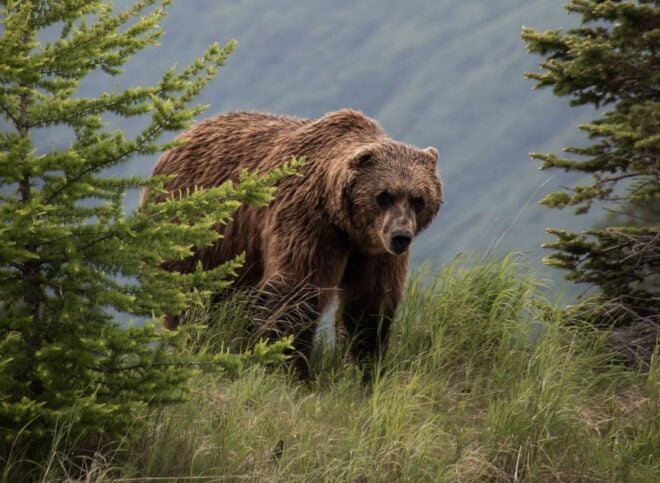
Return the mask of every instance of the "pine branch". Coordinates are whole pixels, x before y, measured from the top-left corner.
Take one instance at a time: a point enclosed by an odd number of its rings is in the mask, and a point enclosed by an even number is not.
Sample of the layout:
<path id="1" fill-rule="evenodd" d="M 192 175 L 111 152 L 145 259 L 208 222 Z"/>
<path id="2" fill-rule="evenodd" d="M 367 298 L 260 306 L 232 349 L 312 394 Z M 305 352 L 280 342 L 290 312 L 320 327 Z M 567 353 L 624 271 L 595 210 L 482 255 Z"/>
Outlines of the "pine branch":
<path id="1" fill-rule="evenodd" d="M 2 101 L 2 97 L 0 97 L 0 110 L 2 110 L 5 114 L 7 118 L 11 121 L 14 126 L 18 129 L 18 121 L 16 115 L 10 111 L 9 107 L 3 102 Z"/>
<path id="2" fill-rule="evenodd" d="M 123 151 L 117 156 L 95 163 L 90 163 L 90 166 L 78 172 L 75 176 L 69 177 L 63 185 L 48 196 L 45 201 L 48 204 L 53 203 L 57 197 L 81 180 L 85 176 L 103 169 L 107 167 L 115 165 L 129 156 L 138 152 L 149 142 L 159 136 L 164 128 L 164 124 L 153 127 L 145 136 L 141 136 L 129 149 Z"/>
<path id="3" fill-rule="evenodd" d="M 53 98 L 51 102 L 56 109 L 57 114 L 46 118 L 33 120 L 29 127 L 36 128 L 44 127 L 51 124 L 72 124 L 77 121 L 88 116 L 109 112 L 120 114 L 128 114 L 133 115 L 137 113 L 147 112 L 149 108 L 147 105 L 140 109 L 133 108 L 133 112 L 128 111 L 127 104 L 135 104 L 145 100 L 152 96 L 159 96 L 163 94 L 163 89 L 147 88 L 140 88 L 126 91 L 118 95 L 105 94 L 101 97 L 93 100 L 83 99 L 72 99 L 65 101 Z M 40 107 L 41 110 L 47 110 L 49 104 L 44 102 Z M 62 115 L 59 111 L 66 111 L 67 115 Z M 130 98 L 126 95 L 130 92 Z"/>
<path id="4" fill-rule="evenodd" d="M 53 24 L 59 22 L 63 22 L 86 15 L 93 14 L 98 10 L 99 0 L 61 0 L 53 4 L 42 2 L 33 10 L 30 21 L 31 26 L 36 30 L 40 30 Z"/>
<path id="5" fill-rule="evenodd" d="M 157 0 L 141 0 L 136 4 L 113 16 L 110 12 L 111 6 L 107 5 L 100 11 L 98 22 L 88 30 L 82 31 L 78 37 L 74 37 L 71 41 L 61 40 L 51 45 L 44 52 L 42 65 L 46 67 L 39 70 L 45 74 L 52 70 L 47 66 L 54 66 L 61 65 L 63 60 L 71 57 L 73 53 L 83 51 L 88 47 L 98 44 L 102 46 L 99 50 L 102 54 L 101 62 L 105 61 L 112 49 L 127 43 L 129 39 L 156 24 L 165 14 L 164 6 L 168 4 L 170 0 L 163 0 L 160 9 L 144 18 L 122 35 L 117 35 L 118 29 L 145 9 L 154 4 Z M 79 65 L 73 74 L 79 76 L 92 70 L 96 61 L 93 56 L 89 56 L 85 59 L 88 64 L 81 69 Z M 152 43 L 157 37 L 144 40 L 133 48 L 125 50 L 119 57 L 126 59 L 133 53 L 142 46 Z M 106 39 L 114 34 L 113 40 L 102 43 L 102 40 Z M 64 71 L 56 68 L 51 71 L 59 71 L 59 75 L 64 76 Z"/>

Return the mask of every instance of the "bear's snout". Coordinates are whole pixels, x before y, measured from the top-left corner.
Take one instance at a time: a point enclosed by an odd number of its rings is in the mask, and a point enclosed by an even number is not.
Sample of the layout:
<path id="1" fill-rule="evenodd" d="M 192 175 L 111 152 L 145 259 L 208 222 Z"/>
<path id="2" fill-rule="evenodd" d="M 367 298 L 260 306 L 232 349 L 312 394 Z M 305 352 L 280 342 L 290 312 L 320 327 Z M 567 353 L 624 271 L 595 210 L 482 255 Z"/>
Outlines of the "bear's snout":
<path id="1" fill-rule="evenodd" d="M 413 237 L 412 233 L 406 230 L 399 230 L 394 232 L 393 233 L 391 239 L 391 247 L 393 252 L 398 255 L 403 254 L 409 247 Z"/>

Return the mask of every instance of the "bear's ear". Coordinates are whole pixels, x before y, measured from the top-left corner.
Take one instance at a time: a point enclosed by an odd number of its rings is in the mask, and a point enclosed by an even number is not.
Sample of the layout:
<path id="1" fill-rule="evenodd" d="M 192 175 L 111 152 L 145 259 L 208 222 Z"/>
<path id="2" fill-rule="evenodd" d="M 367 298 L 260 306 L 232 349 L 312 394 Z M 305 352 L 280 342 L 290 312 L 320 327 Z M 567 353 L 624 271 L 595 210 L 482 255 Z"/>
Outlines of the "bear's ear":
<path id="1" fill-rule="evenodd" d="M 355 152 L 353 156 L 350 161 L 350 167 L 355 168 L 363 167 L 369 164 L 373 161 L 373 156 L 374 154 L 372 149 L 368 147 L 363 147 Z"/>
<path id="2" fill-rule="evenodd" d="M 437 149 L 431 146 L 428 147 L 422 150 L 425 153 L 433 158 L 434 163 L 437 163 L 439 157 L 439 153 Z"/>

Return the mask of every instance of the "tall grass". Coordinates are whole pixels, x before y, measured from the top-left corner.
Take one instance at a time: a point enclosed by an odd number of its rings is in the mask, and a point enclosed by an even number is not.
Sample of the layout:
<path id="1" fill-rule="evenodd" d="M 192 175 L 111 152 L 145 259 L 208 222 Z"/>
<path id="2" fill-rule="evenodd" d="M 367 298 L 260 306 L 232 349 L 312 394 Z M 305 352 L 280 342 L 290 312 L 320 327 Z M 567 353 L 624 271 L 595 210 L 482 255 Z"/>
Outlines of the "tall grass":
<path id="1" fill-rule="evenodd" d="M 313 360 L 316 378 L 311 384 L 302 384 L 284 370 L 247 365 L 238 375 L 203 373 L 193 380 L 189 402 L 150 414 L 147 429 L 134 432 L 111 452 L 99 450 L 86 464 L 89 471 L 80 473 L 90 481 L 193 477 L 199 481 L 564 481 L 660 481 L 660 366 L 657 353 L 648 372 L 640 373 L 617 364 L 610 356 L 607 333 L 570 323 L 543 297 L 543 288 L 512 256 L 500 262 L 457 260 L 439 271 L 425 270 L 411 277 L 403 304 L 398 313 L 390 349 L 372 383 L 364 384 L 360 369 L 347 360 L 341 351 L 322 340 Z M 239 294 L 220 303 L 213 311 L 194 315 L 211 327 L 203 339 L 195 340 L 195 350 L 243 345 L 242 322 L 250 323 L 250 304 Z M 66 465 L 40 466 L 39 478 L 48 480 L 66 477 Z M 53 461 L 66 460 L 55 447 Z"/>

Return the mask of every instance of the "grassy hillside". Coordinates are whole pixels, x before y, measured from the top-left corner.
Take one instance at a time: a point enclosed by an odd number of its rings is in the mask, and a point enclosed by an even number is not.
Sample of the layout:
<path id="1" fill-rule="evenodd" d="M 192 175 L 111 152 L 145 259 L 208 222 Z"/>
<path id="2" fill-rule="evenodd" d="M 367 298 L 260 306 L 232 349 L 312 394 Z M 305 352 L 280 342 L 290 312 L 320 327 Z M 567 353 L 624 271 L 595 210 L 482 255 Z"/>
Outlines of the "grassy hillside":
<path id="1" fill-rule="evenodd" d="M 647 375 L 614 364 L 605 344 L 605 334 L 582 327 L 570 327 L 543 297 L 540 285 L 511 258 L 501 263 L 457 261 L 439 271 L 414 276 L 397 319 L 391 350 L 381 365 L 381 375 L 372 384 L 364 385 L 359 370 L 325 342 L 314 359 L 316 378 L 310 385 L 301 384 L 281 370 L 256 366 L 244 368 L 234 375 L 206 371 L 191 381 L 189 402 L 145 415 L 147 428 L 133 431 L 120 444 L 104 442 L 82 459 L 68 460 L 67 447 L 79 447 L 80 441 L 67 440 L 65 424 L 49 460 L 40 464 L 31 476 L 50 481 L 64 478 L 63 468 L 74 463 L 67 475 L 91 481 L 510 481 L 660 481 L 660 369 L 657 358 Z M 205 320 L 212 323 L 214 337 L 205 339 L 208 345 L 232 338 L 225 329 L 236 325 L 246 309 L 236 299 L 220 307 Z M 13 464 L 6 467 L 1 481 L 16 481 L 11 475 L 21 457 L 16 454 Z"/>

